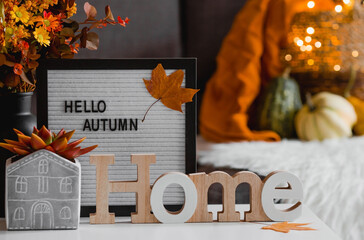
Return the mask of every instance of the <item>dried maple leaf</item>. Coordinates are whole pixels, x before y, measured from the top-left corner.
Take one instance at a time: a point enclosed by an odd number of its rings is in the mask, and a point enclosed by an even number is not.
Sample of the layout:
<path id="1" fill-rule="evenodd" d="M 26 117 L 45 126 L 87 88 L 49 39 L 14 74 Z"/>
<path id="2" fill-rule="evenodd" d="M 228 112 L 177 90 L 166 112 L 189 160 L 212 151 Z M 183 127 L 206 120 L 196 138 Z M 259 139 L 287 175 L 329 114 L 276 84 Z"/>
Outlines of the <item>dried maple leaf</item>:
<path id="1" fill-rule="evenodd" d="M 184 78 L 184 73 L 182 70 L 178 70 L 167 76 L 163 67 L 160 63 L 152 72 L 151 80 L 143 79 L 147 90 L 153 97 L 157 99 L 148 109 L 142 121 L 144 121 L 147 114 L 152 106 L 159 101 L 160 101 L 167 107 L 173 110 L 182 112 L 181 104 L 192 101 L 193 97 L 199 90 L 195 89 L 184 88 L 180 88 Z"/>
<path id="2" fill-rule="evenodd" d="M 310 223 L 297 223 L 279 222 L 281 223 L 276 223 L 266 226 L 262 227 L 262 229 L 273 230 L 278 232 L 287 233 L 291 230 L 317 230 L 309 227 L 301 227 L 307 225 Z"/>

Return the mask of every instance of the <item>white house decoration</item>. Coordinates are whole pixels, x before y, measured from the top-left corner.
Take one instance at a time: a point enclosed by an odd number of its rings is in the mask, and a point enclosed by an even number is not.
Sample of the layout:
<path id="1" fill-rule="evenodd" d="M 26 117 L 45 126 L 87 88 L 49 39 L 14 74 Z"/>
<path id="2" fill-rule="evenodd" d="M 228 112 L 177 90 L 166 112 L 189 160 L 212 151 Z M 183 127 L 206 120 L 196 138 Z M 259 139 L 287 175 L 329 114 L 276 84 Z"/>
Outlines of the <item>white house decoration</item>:
<path id="1" fill-rule="evenodd" d="M 80 209 L 80 179 L 81 167 L 79 162 L 73 163 L 66 159 L 58 155 L 46 150 L 40 150 L 12 163 L 12 158 L 8 159 L 6 163 L 6 223 L 9 230 L 51 229 L 76 229 L 79 223 Z"/>

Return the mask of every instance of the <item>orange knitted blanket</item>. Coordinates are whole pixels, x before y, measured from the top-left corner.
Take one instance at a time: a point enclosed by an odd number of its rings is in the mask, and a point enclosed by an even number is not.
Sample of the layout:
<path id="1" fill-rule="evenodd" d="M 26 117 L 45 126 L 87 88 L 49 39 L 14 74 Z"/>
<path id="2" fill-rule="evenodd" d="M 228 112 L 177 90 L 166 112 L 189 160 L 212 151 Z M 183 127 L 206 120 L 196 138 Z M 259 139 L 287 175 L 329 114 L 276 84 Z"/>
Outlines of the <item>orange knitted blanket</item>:
<path id="1" fill-rule="evenodd" d="M 200 132 L 205 139 L 216 142 L 223 142 L 249 140 L 280 141 L 279 135 L 271 131 L 252 131 L 248 126 L 248 110 L 260 91 L 261 85 L 265 85 L 271 78 L 279 75 L 283 69 L 280 59 L 280 50 L 287 45 L 287 36 L 290 29 L 290 23 L 296 12 L 307 10 L 307 0 L 249 0 L 236 17 L 230 31 L 224 40 L 217 58 L 217 70 L 207 84 L 202 103 L 200 114 Z M 314 10 L 325 10 L 332 7 L 333 0 L 318 0 Z"/>

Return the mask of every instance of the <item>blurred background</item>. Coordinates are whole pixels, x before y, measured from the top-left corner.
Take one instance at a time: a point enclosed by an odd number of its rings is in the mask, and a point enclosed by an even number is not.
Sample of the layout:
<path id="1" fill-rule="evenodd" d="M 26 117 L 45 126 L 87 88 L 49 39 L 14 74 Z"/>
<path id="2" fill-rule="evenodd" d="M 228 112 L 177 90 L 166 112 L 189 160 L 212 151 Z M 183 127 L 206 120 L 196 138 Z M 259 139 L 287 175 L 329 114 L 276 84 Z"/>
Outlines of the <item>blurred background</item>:
<path id="1" fill-rule="evenodd" d="M 199 107 L 206 84 L 216 67 L 215 58 L 220 48 L 222 40 L 228 32 L 235 16 L 245 3 L 245 0 L 230 0 L 228 3 L 223 0 L 201 0 L 197 1 L 193 0 L 118 0 L 96 1 L 90 0 L 90 4 L 94 5 L 99 11 L 98 15 L 102 18 L 105 5 L 110 5 L 115 17 L 119 14 L 122 18 L 129 17 L 130 22 L 125 29 L 120 29 L 120 26 L 110 26 L 106 28 L 95 30 L 99 35 L 100 39 L 100 45 L 98 51 L 90 51 L 82 48 L 75 58 L 163 58 L 186 57 L 196 57 L 198 60 L 198 88 L 201 89 L 198 95 Z M 85 18 L 85 14 L 82 8 L 85 0 L 76 1 L 79 10 L 77 14 L 74 18 L 81 21 Z"/>

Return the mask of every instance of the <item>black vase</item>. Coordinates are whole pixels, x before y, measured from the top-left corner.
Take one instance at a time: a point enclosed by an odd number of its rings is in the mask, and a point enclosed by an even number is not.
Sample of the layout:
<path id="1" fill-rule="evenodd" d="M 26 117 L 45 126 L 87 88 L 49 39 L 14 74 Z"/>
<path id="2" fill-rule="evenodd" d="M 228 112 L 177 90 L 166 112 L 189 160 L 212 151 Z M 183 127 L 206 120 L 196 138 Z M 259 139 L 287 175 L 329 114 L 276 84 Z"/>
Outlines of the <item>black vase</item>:
<path id="1" fill-rule="evenodd" d="M 33 132 L 33 127 L 37 124 L 35 116 L 31 112 L 31 108 L 33 92 L 27 93 L 16 93 L 0 96 L 0 140 L 1 142 L 5 139 L 17 140 L 17 137 L 13 130 L 15 128 L 19 130 L 25 134 L 29 135 Z M 6 160 L 14 154 L 0 147 L 0 213 L 0 217 L 5 217 L 5 207 L 4 203 L 5 189 L 5 164 Z"/>

